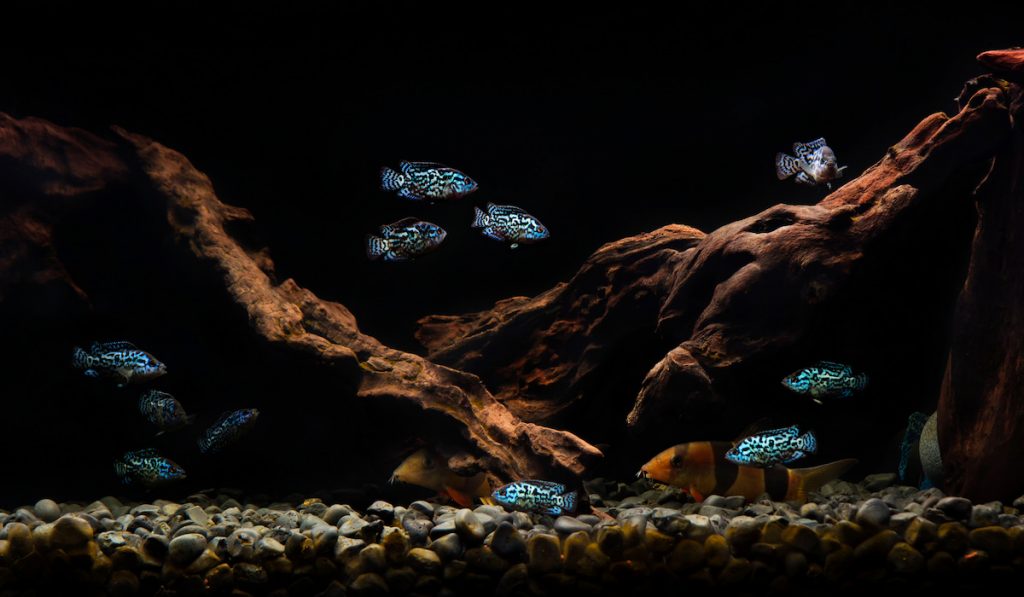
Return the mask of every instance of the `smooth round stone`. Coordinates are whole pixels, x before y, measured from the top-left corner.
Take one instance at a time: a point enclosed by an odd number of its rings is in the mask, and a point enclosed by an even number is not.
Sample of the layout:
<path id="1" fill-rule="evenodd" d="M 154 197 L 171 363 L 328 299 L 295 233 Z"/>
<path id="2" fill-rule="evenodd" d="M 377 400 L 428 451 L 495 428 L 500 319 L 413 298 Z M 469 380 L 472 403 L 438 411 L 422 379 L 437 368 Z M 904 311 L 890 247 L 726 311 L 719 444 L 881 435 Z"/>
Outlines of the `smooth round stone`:
<path id="1" fill-rule="evenodd" d="M 953 522 L 941 524 L 938 529 L 937 536 L 939 543 L 944 549 L 952 554 L 958 554 L 966 550 L 969 543 L 969 538 L 967 530 L 961 524 Z"/>
<path id="2" fill-rule="evenodd" d="M 713 494 L 704 498 L 703 504 L 706 506 L 721 508 L 726 508 L 726 498 L 720 495 Z"/>
<path id="3" fill-rule="evenodd" d="M 478 513 L 474 512 L 474 514 L 483 526 L 485 531 L 485 536 L 490 533 L 494 531 L 499 521 L 492 517 L 486 514 Z"/>
<path id="4" fill-rule="evenodd" d="M 437 554 L 445 562 L 449 562 L 461 557 L 463 550 L 462 542 L 458 535 L 454 533 L 449 533 L 435 540 L 430 544 L 429 548 Z"/>
<path id="5" fill-rule="evenodd" d="M 782 542 L 804 553 L 809 553 L 818 545 L 819 539 L 816 533 L 808 527 L 794 524 L 786 527 L 782 532 L 780 537 Z"/>
<path id="6" fill-rule="evenodd" d="M 700 566 L 704 560 L 704 548 L 702 544 L 690 539 L 679 540 L 668 559 L 668 564 L 671 569 L 677 572 L 684 572 L 692 570 Z"/>
<path id="7" fill-rule="evenodd" d="M 907 543 L 901 542 L 893 546 L 888 555 L 887 560 L 889 564 L 897 573 L 909 575 L 915 574 L 924 568 L 925 564 L 925 560 L 923 555 Z"/>
<path id="8" fill-rule="evenodd" d="M 937 535 L 938 525 L 931 521 L 921 517 L 917 517 L 908 524 L 904 534 L 906 541 L 911 545 L 915 547 L 920 547 L 929 542 L 934 541 Z"/>
<path id="9" fill-rule="evenodd" d="M 265 569 L 258 565 L 247 562 L 237 563 L 233 568 L 234 581 L 239 584 L 246 585 L 250 587 L 261 587 L 267 584 L 268 580 L 268 575 Z"/>
<path id="10" fill-rule="evenodd" d="M 329 525 L 336 526 L 342 517 L 352 514 L 353 510 L 349 506 L 345 505 L 333 504 L 322 514 L 322 520 Z"/>
<path id="11" fill-rule="evenodd" d="M 820 522 L 824 521 L 825 517 L 825 513 L 819 504 L 813 502 L 809 502 L 802 505 L 799 512 L 801 517 L 814 520 Z"/>
<path id="12" fill-rule="evenodd" d="M 431 575 L 436 575 L 440 573 L 443 567 L 442 559 L 436 552 L 429 549 L 421 548 L 413 548 L 408 552 L 407 559 L 409 565 L 422 574 Z"/>
<path id="13" fill-rule="evenodd" d="M 530 538 L 527 542 L 528 568 L 533 574 L 544 574 L 557 571 L 561 568 L 561 546 L 557 537 L 544 534 L 538 534 Z"/>
<path id="14" fill-rule="evenodd" d="M 601 522 L 600 518 L 594 515 L 586 514 L 581 514 L 576 517 L 578 521 L 593 526 Z"/>
<path id="15" fill-rule="evenodd" d="M 168 555 L 169 559 L 174 563 L 180 566 L 188 565 L 207 549 L 207 543 L 206 538 L 198 534 L 186 534 L 174 538 L 169 544 Z"/>
<path id="16" fill-rule="evenodd" d="M 285 546 L 273 538 L 269 537 L 264 537 L 257 542 L 255 548 L 256 556 L 262 559 L 270 559 L 279 557 L 285 553 Z"/>
<path id="17" fill-rule="evenodd" d="M 648 518 L 653 515 L 654 509 L 649 507 L 643 506 L 645 507 L 632 507 L 625 509 L 621 509 L 616 518 L 621 521 L 630 519 L 636 517 Z"/>
<path id="18" fill-rule="evenodd" d="M 427 516 L 432 518 L 434 515 L 435 509 L 434 505 L 428 502 L 422 500 L 418 500 L 411 503 L 408 509 L 418 511 Z"/>
<path id="19" fill-rule="evenodd" d="M 372 503 L 366 510 L 367 514 L 376 516 L 386 522 L 390 522 L 394 516 L 394 506 L 386 501 L 379 500 Z"/>
<path id="20" fill-rule="evenodd" d="M 51 539 L 52 545 L 57 548 L 72 548 L 79 547 L 86 544 L 93 536 L 93 529 L 89 522 L 76 516 L 68 515 L 64 515 L 54 523 Z"/>
<path id="21" fill-rule="evenodd" d="M 856 518 L 858 523 L 875 527 L 882 527 L 887 526 L 891 515 L 889 507 L 884 501 L 878 498 L 871 498 L 864 502 L 857 511 Z"/>
<path id="22" fill-rule="evenodd" d="M 962 520 L 968 518 L 972 511 L 972 505 L 969 499 L 958 497 L 946 497 L 941 499 L 936 503 L 935 507 L 942 512 L 955 520 Z"/>
<path id="23" fill-rule="evenodd" d="M 309 560 L 316 556 L 314 542 L 310 538 L 298 533 L 293 533 L 285 543 L 285 551 L 287 556 L 294 561 Z"/>
<path id="24" fill-rule="evenodd" d="M 775 510 L 772 506 L 765 504 L 751 504 L 744 508 L 743 513 L 744 515 L 754 517 L 770 515 Z"/>
<path id="25" fill-rule="evenodd" d="M 725 537 L 716 534 L 708 537 L 704 543 L 704 556 L 708 566 L 714 568 L 720 568 L 724 566 L 728 563 L 731 556 L 730 549 Z"/>
<path id="26" fill-rule="evenodd" d="M 111 575 L 107 583 L 107 592 L 112 597 L 130 597 L 138 594 L 139 590 L 139 580 L 134 573 L 128 570 L 116 570 Z"/>
<path id="27" fill-rule="evenodd" d="M 108 555 L 118 548 L 128 544 L 125 538 L 126 534 L 121 531 L 108 531 L 99 534 L 96 538 L 97 544 L 104 553 Z"/>
<path id="28" fill-rule="evenodd" d="M 523 558 L 526 552 L 526 542 L 521 535 L 510 522 L 503 522 L 498 525 L 496 529 L 489 539 L 489 544 L 492 550 L 500 556 L 509 560 L 517 561 Z"/>
<path id="29" fill-rule="evenodd" d="M 973 528 L 978 528 L 998 524 L 999 516 L 1002 512 L 1002 508 L 995 505 L 983 504 L 972 506 L 969 525 Z"/>
<path id="30" fill-rule="evenodd" d="M 971 545 L 988 553 L 995 559 L 1000 559 L 1010 555 L 1012 548 L 1012 541 L 1009 532 L 1004 528 L 997 526 L 989 526 L 972 530 L 969 535 Z"/>
<path id="31" fill-rule="evenodd" d="M 898 475 L 895 473 L 879 473 L 866 476 L 863 482 L 865 489 L 872 492 L 876 492 L 894 485 L 898 480 Z"/>
<path id="32" fill-rule="evenodd" d="M 688 514 L 683 516 L 688 524 L 686 531 L 686 537 L 702 543 L 709 536 L 715 532 L 708 517 L 697 514 Z"/>
<path id="33" fill-rule="evenodd" d="M 854 556 L 860 562 L 865 562 L 869 564 L 883 561 L 887 556 L 894 545 L 900 541 L 899 535 L 891 530 L 885 530 L 879 532 L 860 543 L 854 550 Z"/>
<path id="34" fill-rule="evenodd" d="M 389 588 L 387 583 L 383 577 L 379 574 L 370 572 L 359 575 L 352 583 L 349 588 L 351 593 L 361 596 L 364 595 L 385 595 L 389 593 Z"/>
<path id="35" fill-rule="evenodd" d="M 36 516 L 45 522 L 52 522 L 56 520 L 60 517 L 60 508 L 55 501 L 48 499 L 40 499 L 35 505 L 33 509 Z"/>
<path id="36" fill-rule="evenodd" d="M 210 518 L 206 511 L 198 506 L 190 506 L 185 513 L 186 517 L 196 524 L 204 527 L 209 524 Z"/>
<path id="37" fill-rule="evenodd" d="M 334 525 L 329 525 L 319 517 L 308 513 L 306 513 L 301 515 L 299 527 L 301 531 L 309 530 L 322 525 L 332 526 Z M 287 514 L 295 513 L 297 515 L 299 514 L 294 511 L 289 511 Z M 288 528 L 294 528 L 293 526 Z"/>
<path id="38" fill-rule="evenodd" d="M 515 512 L 510 515 L 512 516 L 511 521 L 516 528 L 522 530 L 527 530 L 533 528 L 533 522 L 531 518 L 527 513 L 521 512 Z"/>
<path id="39" fill-rule="evenodd" d="M 402 519 L 402 526 L 408 534 L 411 542 L 415 544 L 422 544 L 426 542 L 433 527 L 433 523 L 428 518 L 417 518 L 408 514 Z"/>
<path id="40" fill-rule="evenodd" d="M 566 535 L 581 531 L 588 533 L 592 530 L 592 526 L 577 519 L 569 516 L 561 516 L 555 521 L 553 529 L 557 532 Z"/>
<path id="41" fill-rule="evenodd" d="M 386 551 L 383 545 L 377 544 L 369 544 L 359 554 L 359 562 L 361 570 L 369 572 L 379 572 L 384 571 L 387 567 Z"/>
<path id="42" fill-rule="evenodd" d="M 726 530 L 726 537 L 733 546 L 747 547 L 757 542 L 760 537 L 762 525 L 757 519 L 747 516 L 737 516 L 730 521 Z"/>
<path id="43" fill-rule="evenodd" d="M 901 530 L 907 527 L 910 523 L 918 518 L 917 514 L 910 512 L 901 512 L 891 516 L 890 521 L 890 526 Z"/>
<path id="44" fill-rule="evenodd" d="M 334 547 L 334 555 L 336 560 L 345 561 L 357 556 L 366 546 L 366 542 L 360 539 L 354 539 L 343 537 L 339 537 Z"/>
<path id="45" fill-rule="evenodd" d="M 456 532 L 456 528 L 454 518 L 435 524 L 430 533 L 430 538 L 438 538 L 449 534 L 453 534 Z"/>
<path id="46" fill-rule="evenodd" d="M 205 536 L 203 537 L 209 539 L 209 529 L 193 524 L 187 524 L 182 526 L 173 532 L 172 535 L 174 537 L 186 534 L 199 534 Z"/>
<path id="47" fill-rule="evenodd" d="M 807 557 L 803 553 L 796 551 L 791 551 L 785 555 L 783 567 L 786 575 L 791 578 L 798 578 L 803 576 L 806 572 L 809 565 Z"/>
<path id="48" fill-rule="evenodd" d="M 466 541 L 471 544 L 478 544 L 482 542 L 487 534 L 485 527 L 478 517 L 470 509 L 460 509 L 456 514 L 454 519 L 456 532 Z"/>

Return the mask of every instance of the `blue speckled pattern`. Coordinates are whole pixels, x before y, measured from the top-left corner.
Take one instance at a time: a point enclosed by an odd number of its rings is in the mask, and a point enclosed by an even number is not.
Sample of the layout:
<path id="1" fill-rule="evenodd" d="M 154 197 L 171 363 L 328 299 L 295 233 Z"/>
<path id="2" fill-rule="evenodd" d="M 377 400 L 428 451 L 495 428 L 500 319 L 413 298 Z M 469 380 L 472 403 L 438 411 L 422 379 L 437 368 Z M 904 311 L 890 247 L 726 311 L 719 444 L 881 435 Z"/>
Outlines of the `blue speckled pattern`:
<path id="1" fill-rule="evenodd" d="M 855 374 L 851 366 L 829 361 L 822 361 L 814 366 L 805 368 L 795 372 L 784 378 L 782 382 L 785 387 L 798 394 L 809 396 L 817 402 L 821 402 L 820 398 L 851 398 L 855 392 L 862 390 L 867 386 L 868 376 L 863 373 Z"/>
<path id="2" fill-rule="evenodd" d="M 817 451 L 817 443 L 815 435 L 811 432 L 800 435 L 798 426 L 794 425 L 789 427 L 765 431 L 745 438 L 739 442 L 727 452 L 725 458 L 736 464 L 766 468 L 779 464 L 789 464 Z"/>
<path id="3" fill-rule="evenodd" d="M 555 516 L 575 511 L 577 503 L 577 491 L 572 491 L 567 493 L 565 485 L 545 481 L 533 480 L 525 480 L 504 485 L 493 492 L 492 496 L 498 503 L 510 508 L 543 513 Z"/>

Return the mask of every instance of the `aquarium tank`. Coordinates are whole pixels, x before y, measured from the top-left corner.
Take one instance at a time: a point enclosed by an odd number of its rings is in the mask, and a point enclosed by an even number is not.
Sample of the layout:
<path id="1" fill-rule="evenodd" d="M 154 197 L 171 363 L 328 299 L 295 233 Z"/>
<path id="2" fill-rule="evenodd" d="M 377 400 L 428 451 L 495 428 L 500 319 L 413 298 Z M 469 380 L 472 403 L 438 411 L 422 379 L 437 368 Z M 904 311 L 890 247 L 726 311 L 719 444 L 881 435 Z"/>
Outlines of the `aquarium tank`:
<path id="1" fill-rule="evenodd" d="M 3 480 L 0 484 L 0 596 L 274 596 L 861 595 L 870 590 L 933 595 L 1018 586 L 1024 576 L 1024 66 L 1018 22 L 971 5 L 954 17 L 895 6 L 876 12 L 854 2 L 781 13 L 778 6 L 709 6 L 673 16 L 653 7 L 579 10 L 525 7 L 347 6 L 323 3 L 304 10 L 251 8 L 234 15 L 163 13 L 136 27 L 104 26 L 95 46 L 10 48 L 0 89 L 0 305 Z"/>

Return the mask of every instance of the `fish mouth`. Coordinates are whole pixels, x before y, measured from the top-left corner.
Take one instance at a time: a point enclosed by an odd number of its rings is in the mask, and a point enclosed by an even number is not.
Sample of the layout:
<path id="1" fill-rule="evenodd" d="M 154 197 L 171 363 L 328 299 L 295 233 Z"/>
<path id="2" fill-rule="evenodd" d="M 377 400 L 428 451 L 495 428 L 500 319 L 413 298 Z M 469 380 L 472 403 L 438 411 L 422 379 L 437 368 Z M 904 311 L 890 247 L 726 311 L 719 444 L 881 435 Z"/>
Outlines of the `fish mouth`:
<path id="1" fill-rule="evenodd" d="M 649 479 L 649 477 L 647 471 L 643 468 L 641 468 L 636 474 L 636 478 L 641 479 Z"/>
<path id="2" fill-rule="evenodd" d="M 396 474 L 392 474 L 388 481 L 388 484 L 391 485 L 401 481 L 398 475 Z"/>

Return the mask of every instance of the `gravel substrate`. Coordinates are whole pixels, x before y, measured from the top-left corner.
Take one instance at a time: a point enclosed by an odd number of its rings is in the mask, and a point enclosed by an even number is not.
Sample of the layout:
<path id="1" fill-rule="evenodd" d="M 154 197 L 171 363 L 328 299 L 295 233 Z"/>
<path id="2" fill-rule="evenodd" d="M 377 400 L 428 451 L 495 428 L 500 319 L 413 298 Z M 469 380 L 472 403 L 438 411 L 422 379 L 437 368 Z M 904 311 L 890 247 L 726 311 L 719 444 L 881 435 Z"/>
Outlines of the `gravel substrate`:
<path id="1" fill-rule="evenodd" d="M 878 583 L 923 587 L 1018 581 L 1024 574 L 1024 500 L 978 504 L 937 491 L 891 486 L 892 477 L 879 475 L 858 484 L 835 482 L 803 505 L 714 495 L 697 505 L 675 490 L 593 481 L 587 484 L 596 513 L 554 518 L 483 506 L 471 510 L 418 501 L 403 507 L 377 501 L 360 513 L 349 506 L 311 499 L 300 503 L 246 504 L 226 495 L 193 495 L 184 503 L 124 504 L 112 496 L 84 506 L 43 500 L 12 512 L 0 511 L 0 597 L 27 593 L 71 595 L 273 595 L 281 597 L 363 595 L 497 595 L 648 594 L 652 591 L 704 588 L 756 594 L 857 590 Z"/>

